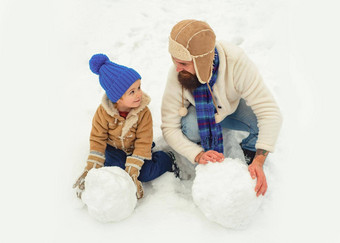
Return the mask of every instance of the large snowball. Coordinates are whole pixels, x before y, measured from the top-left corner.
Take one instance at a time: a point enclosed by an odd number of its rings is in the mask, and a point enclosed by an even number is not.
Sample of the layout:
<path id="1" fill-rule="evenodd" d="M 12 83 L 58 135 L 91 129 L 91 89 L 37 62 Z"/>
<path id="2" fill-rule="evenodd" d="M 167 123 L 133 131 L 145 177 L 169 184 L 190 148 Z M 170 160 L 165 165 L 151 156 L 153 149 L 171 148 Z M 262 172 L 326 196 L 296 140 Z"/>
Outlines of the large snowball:
<path id="1" fill-rule="evenodd" d="M 198 165 L 196 168 L 196 175 L 192 189 L 193 200 L 207 218 L 228 228 L 239 229 L 243 228 L 248 225 L 252 217 L 256 212 L 260 206 L 262 201 L 262 196 L 256 197 L 255 189 L 256 181 L 251 178 L 246 164 L 238 159 L 227 158 L 221 163 L 210 163 L 206 165 Z"/>
<path id="2" fill-rule="evenodd" d="M 123 220 L 132 214 L 137 202 L 136 193 L 136 188 L 130 176 L 122 169 L 118 167 L 102 167 L 102 168 L 90 170 L 85 179 L 85 190 L 82 195 L 83 202 L 87 205 L 89 214 L 101 222 L 110 222 Z"/>

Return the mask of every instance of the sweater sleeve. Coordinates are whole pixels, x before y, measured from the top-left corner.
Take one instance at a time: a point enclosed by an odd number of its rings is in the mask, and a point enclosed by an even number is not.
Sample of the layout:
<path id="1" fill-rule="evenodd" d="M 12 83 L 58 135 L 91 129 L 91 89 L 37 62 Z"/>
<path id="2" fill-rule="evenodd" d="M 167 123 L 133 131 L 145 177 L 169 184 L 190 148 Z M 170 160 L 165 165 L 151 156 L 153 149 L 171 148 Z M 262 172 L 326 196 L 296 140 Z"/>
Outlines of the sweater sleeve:
<path id="1" fill-rule="evenodd" d="M 280 111 L 272 95 L 269 90 L 265 85 L 256 67 L 250 59 L 242 52 L 237 60 L 236 60 L 233 72 L 234 81 L 236 90 L 241 94 L 241 97 L 245 99 L 247 105 L 251 107 L 257 118 L 259 131 L 258 139 L 256 145 L 256 149 L 262 149 L 273 152 L 275 148 L 275 144 L 281 127 L 282 119 Z"/>
<path id="2" fill-rule="evenodd" d="M 181 117 L 179 114 L 179 110 L 182 106 L 182 89 L 177 79 L 177 75 L 172 67 L 169 73 L 167 82 L 165 90 L 163 96 L 161 108 L 162 119 L 162 123 L 161 127 L 164 138 L 167 143 L 176 151 L 180 154 L 186 157 L 191 163 L 195 163 L 195 158 L 203 149 L 202 147 L 191 141 L 182 133 L 181 126 Z"/>
<path id="3" fill-rule="evenodd" d="M 152 115 L 149 109 L 146 106 L 145 111 L 141 115 L 139 120 L 137 124 L 136 137 L 136 139 L 134 143 L 134 150 L 132 156 L 133 156 L 140 159 L 146 159 L 151 160 L 151 150 L 153 139 L 153 126 Z"/>
<path id="4" fill-rule="evenodd" d="M 106 117 L 108 116 L 106 112 L 103 108 L 102 106 L 99 106 L 93 118 L 92 123 L 92 128 L 90 136 L 90 152 L 88 157 L 86 169 L 89 170 L 92 168 L 98 168 L 104 166 L 105 158 L 105 152 L 107 144 L 108 134 L 108 123 Z"/>

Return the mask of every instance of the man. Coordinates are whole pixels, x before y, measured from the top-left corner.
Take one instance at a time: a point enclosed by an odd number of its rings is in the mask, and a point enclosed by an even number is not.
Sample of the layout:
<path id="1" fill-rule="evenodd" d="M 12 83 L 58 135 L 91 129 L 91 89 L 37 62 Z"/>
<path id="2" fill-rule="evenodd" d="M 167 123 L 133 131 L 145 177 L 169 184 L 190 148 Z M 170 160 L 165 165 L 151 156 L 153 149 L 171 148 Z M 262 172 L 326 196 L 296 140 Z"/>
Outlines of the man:
<path id="1" fill-rule="evenodd" d="M 183 20 L 174 26 L 169 37 L 169 49 L 174 65 L 170 69 L 162 103 L 162 130 L 164 138 L 173 149 L 188 159 L 191 163 L 202 164 L 224 161 L 222 127 L 249 132 L 249 136 L 242 141 L 241 146 L 248 164 L 248 169 L 252 178 L 257 178 L 255 189 L 257 196 L 264 195 L 267 189 L 267 183 L 263 169 L 263 165 L 269 152 L 273 152 L 281 125 L 281 116 L 278 106 L 254 65 L 240 48 L 228 43 L 215 41 L 216 37 L 210 26 L 206 22 L 195 20 Z"/>

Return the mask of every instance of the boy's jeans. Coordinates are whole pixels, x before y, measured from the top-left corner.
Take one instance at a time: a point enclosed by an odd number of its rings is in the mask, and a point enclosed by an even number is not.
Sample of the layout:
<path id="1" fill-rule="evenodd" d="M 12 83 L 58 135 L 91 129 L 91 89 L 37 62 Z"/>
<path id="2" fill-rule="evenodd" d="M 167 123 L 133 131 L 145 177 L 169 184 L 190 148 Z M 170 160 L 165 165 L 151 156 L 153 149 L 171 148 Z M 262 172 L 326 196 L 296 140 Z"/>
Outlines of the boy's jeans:
<path id="1" fill-rule="evenodd" d="M 164 173 L 172 170 L 172 161 L 170 157 L 166 153 L 162 151 L 159 151 L 152 153 L 152 160 L 145 160 L 141 170 L 140 169 L 140 174 L 138 178 L 141 182 L 146 182 L 154 179 L 158 177 Z M 117 166 L 125 170 L 125 165 L 127 154 L 123 151 L 115 148 L 109 145 L 108 144 L 105 153 L 105 161 L 104 166 Z"/>
<path id="2" fill-rule="evenodd" d="M 256 151 L 255 145 L 258 138 L 258 132 L 257 119 L 255 115 L 250 107 L 246 105 L 245 101 L 242 98 L 235 112 L 229 115 L 220 123 L 222 127 L 232 130 L 236 130 L 249 132 L 249 136 L 241 141 L 241 148 L 252 151 Z M 197 121 L 196 110 L 194 106 L 190 106 L 188 109 L 188 114 L 182 118 L 181 122 L 182 130 L 183 134 L 190 140 L 196 143 L 200 142 L 201 138 L 200 138 L 198 126 Z"/>

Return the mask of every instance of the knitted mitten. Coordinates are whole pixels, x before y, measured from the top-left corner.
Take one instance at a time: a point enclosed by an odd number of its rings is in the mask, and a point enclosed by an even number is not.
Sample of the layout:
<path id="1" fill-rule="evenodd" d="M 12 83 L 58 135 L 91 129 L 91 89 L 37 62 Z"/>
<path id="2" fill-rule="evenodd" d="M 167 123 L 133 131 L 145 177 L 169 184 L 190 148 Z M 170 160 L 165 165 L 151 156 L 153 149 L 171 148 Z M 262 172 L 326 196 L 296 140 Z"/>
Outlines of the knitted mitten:
<path id="1" fill-rule="evenodd" d="M 131 177 L 133 181 L 136 186 L 137 191 L 136 193 L 137 199 L 139 199 L 143 197 L 143 188 L 142 184 L 138 179 L 138 177 L 140 173 L 141 168 L 144 163 L 145 162 L 141 159 L 134 157 L 130 156 L 128 157 L 127 157 L 125 166 L 126 166 L 125 170 Z"/>
<path id="2" fill-rule="evenodd" d="M 87 175 L 88 171 L 94 168 L 99 168 L 104 166 L 105 157 L 102 153 L 94 151 L 91 151 L 88 157 L 87 164 L 82 175 L 78 178 L 76 182 L 73 186 L 73 188 L 76 188 L 76 193 L 77 197 L 81 199 L 81 196 L 83 192 L 85 189 L 85 178 Z"/>
<path id="3" fill-rule="evenodd" d="M 82 174 L 77 180 L 73 186 L 73 188 L 76 188 L 77 189 L 76 192 L 77 197 L 81 199 L 81 196 L 85 188 L 85 177 L 87 176 L 88 170 L 84 170 L 84 172 Z"/>

